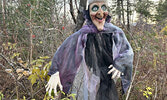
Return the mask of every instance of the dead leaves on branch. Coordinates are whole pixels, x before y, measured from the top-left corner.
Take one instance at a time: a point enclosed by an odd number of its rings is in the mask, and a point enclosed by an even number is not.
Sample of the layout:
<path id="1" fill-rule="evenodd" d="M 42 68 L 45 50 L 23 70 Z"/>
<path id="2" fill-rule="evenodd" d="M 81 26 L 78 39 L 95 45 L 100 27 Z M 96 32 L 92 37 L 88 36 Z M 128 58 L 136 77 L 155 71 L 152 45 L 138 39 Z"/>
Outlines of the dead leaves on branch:
<path id="1" fill-rule="evenodd" d="M 41 57 L 37 57 L 39 58 L 34 60 L 30 63 L 27 61 L 23 61 L 21 57 L 22 56 L 21 53 L 20 53 L 15 49 L 17 44 L 15 43 L 13 44 L 9 42 L 7 44 L 3 43 L 2 46 L 3 46 L 2 50 L 10 50 L 10 54 L 12 54 L 8 57 L 7 57 L 2 54 L 1 55 L 3 59 L 5 59 L 6 62 L 10 65 L 12 65 L 12 67 L 8 68 L 8 66 L 5 67 L 5 72 L 13 76 L 14 78 L 15 76 L 15 79 L 19 80 L 23 77 L 27 77 L 27 79 L 29 79 L 32 85 L 38 81 L 38 80 L 43 81 L 44 81 L 46 77 L 47 80 L 47 75 L 49 68 L 51 64 L 51 60 L 49 63 L 48 60 L 51 57 L 45 56 Z"/>

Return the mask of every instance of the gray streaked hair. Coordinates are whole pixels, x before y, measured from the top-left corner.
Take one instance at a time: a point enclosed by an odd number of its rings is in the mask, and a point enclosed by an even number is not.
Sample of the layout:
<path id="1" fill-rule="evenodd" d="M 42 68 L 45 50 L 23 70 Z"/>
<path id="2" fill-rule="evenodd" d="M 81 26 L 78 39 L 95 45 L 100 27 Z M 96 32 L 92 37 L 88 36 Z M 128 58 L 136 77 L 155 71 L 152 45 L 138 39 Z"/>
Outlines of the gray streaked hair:
<path id="1" fill-rule="evenodd" d="M 108 0 L 88 0 L 88 5 L 89 5 L 94 2 L 100 1 L 101 2 L 105 2 L 107 5 L 108 1 L 107 3 Z"/>

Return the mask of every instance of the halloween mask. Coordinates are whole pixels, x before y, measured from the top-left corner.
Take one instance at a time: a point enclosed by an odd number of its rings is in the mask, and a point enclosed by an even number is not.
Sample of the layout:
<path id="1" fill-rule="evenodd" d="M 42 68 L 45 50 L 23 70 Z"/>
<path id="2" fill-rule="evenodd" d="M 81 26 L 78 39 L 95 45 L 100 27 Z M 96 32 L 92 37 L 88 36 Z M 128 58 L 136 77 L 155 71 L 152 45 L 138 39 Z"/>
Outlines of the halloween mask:
<path id="1" fill-rule="evenodd" d="M 104 27 L 105 21 L 108 15 L 108 12 L 107 7 L 105 3 L 106 2 L 95 2 L 93 3 L 92 4 L 91 2 L 89 11 L 91 19 L 93 23 L 97 28 L 99 31 L 102 31 Z"/>

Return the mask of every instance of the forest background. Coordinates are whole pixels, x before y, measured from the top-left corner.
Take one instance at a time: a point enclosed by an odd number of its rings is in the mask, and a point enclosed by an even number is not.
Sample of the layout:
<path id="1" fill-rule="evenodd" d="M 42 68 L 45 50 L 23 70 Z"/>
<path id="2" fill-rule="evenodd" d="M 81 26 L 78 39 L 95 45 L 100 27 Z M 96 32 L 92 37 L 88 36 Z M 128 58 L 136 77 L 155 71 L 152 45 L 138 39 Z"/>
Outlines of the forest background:
<path id="1" fill-rule="evenodd" d="M 45 86 L 49 77 L 47 74 L 49 67 L 50 67 L 52 58 L 56 50 L 62 43 L 67 37 L 82 27 L 84 20 L 82 11 L 86 8 L 86 0 L 16 0 L 0 0 L 0 100 L 8 100 L 12 99 L 23 100 L 39 100 L 53 98 L 48 96 L 45 90 Z M 119 79 L 117 84 L 119 95 L 120 100 L 167 100 L 167 45 L 166 47 L 167 39 L 167 0 L 160 0 L 156 3 L 152 1 L 148 0 L 109 0 L 109 10 L 112 17 L 111 23 L 118 26 L 123 29 L 135 52 L 132 83 L 127 93 L 124 95 L 121 94 L 121 84 Z M 77 99 L 77 94 L 71 94 L 67 96 Z M 64 98 L 66 100 L 69 98 Z"/>

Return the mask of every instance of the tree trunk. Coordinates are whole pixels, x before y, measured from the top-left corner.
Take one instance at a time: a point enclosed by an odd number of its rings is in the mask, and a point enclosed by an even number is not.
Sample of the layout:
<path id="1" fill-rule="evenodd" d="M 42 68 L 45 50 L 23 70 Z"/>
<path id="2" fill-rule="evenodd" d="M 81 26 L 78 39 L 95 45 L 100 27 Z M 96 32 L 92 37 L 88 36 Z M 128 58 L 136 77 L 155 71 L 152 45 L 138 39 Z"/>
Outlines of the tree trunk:
<path id="1" fill-rule="evenodd" d="M 123 0 L 121 0 L 121 5 L 122 13 L 122 17 L 123 25 L 125 25 L 125 20 L 124 13 L 124 9 Z"/>
<path id="2" fill-rule="evenodd" d="M 1 7 L 2 5 L 2 16 L 3 22 L 2 20 L 3 25 L 2 26 L 2 30 L 6 37 L 6 41 L 8 41 L 8 34 L 6 30 L 6 9 L 5 11 L 6 7 L 6 0 L 3 0 L 1 1 L 2 3 Z"/>
<path id="3" fill-rule="evenodd" d="M 56 27 L 56 16 L 55 18 L 56 14 L 55 9 L 55 4 L 56 4 L 54 0 L 51 6 L 51 20 L 54 26 L 55 29 Z"/>
<path id="4" fill-rule="evenodd" d="M 73 0 L 70 0 L 70 12 L 73 20 L 76 25 L 76 19 L 74 13 L 73 4 Z"/>
<path id="5" fill-rule="evenodd" d="M 66 0 L 64 0 L 64 23 L 63 27 L 67 26 L 66 25 Z M 63 33 L 65 33 L 65 30 L 63 30 Z"/>
<path id="6" fill-rule="evenodd" d="M 82 26 L 84 22 L 84 19 L 83 12 L 86 8 L 87 2 L 87 0 L 80 0 L 80 3 L 78 13 L 76 25 L 76 27 L 74 31 L 78 31 Z"/>
<path id="7" fill-rule="evenodd" d="M 119 23 L 121 23 L 121 10 L 120 7 L 121 9 L 120 4 L 120 0 L 117 0 L 117 10 Z"/>
<path id="8" fill-rule="evenodd" d="M 66 0 L 64 0 L 64 23 L 65 25 L 66 15 Z"/>
<path id="9" fill-rule="evenodd" d="M 1 8 L 2 4 L 2 1 L 0 1 L 0 30 L 2 30 L 2 6 Z"/>
<path id="10" fill-rule="evenodd" d="M 129 32 L 130 30 L 130 13 L 129 9 L 130 5 L 130 1 L 128 0 L 127 1 L 127 28 Z"/>

